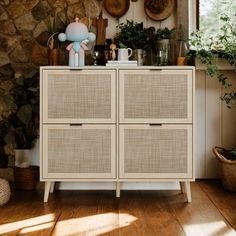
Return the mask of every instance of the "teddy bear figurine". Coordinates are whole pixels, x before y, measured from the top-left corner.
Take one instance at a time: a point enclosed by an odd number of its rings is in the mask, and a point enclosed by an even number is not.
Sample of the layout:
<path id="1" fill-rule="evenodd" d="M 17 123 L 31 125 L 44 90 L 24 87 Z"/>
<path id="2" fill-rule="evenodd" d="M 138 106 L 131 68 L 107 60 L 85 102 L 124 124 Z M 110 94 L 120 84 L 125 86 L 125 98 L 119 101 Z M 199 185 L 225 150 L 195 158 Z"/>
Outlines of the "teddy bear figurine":
<path id="1" fill-rule="evenodd" d="M 85 43 L 83 42 L 88 41 L 95 41 L 96 37 L 94 33 L 90 32 L 88 32 L 88 29 L 86 25 L 80 22 L 78 18 L 75 18 L 75 22 L 69 24 L 66 29 L 64 33 L 60 33 L 58 36 L 59 41 L 63 42 L 67 40 L 73 42 L 66 47 L 66 48 L 69 52 L 69 66 L 84 66 L 85 64 L 85 55 L 84 51 L 88 49 Z"/>

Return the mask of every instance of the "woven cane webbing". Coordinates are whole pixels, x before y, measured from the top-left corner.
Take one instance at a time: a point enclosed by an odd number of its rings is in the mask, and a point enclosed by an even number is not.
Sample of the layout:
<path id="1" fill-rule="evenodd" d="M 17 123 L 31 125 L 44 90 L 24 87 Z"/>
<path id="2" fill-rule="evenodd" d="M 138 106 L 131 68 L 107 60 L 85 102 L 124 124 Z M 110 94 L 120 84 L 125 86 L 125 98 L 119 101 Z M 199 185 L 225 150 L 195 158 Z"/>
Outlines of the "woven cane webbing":
<path id="1" fill-rule="evenodd" d="M 163 130 L 155 129 L 151 130 L 137 129 L 124 129 L 124 168 L 125 173 L 187 173 L 187 130 L 177 129 L 169 130 L 171 129 Z"/>
<path id="2" fill-rule="evenodd" d="M 1 179 L 0 177 L 0 206 L 4 205 L 5 204 L 9 201 L 11 193 L 10 187 L 8 181 L 4 179 Z"/>
<path id="3" fill-rule="evenodd" d="M 73 118 L 78 119 L 107 118 L 111 118 L 111 75 L 71 75 L 49 75 L 48 82 L 48 118 Z"/>
<path id="4" fill-rule="evenodd" d="M 51 173 L 111 173 L 111 131 L 107 129 L 68 129 L 62 129 L 64 130 L 56 129 L 48 129 L 48 172 Z"/>
<path id="5" fill-rule="evenodd" d="M 145 75 L 134 74 L 130 75 L 125 75 L 124 82 L 124 118 L 130 119 L 135 118 L 148 118 L 152 119 L 159 118 L 177 118 L 187 118 L 188 111 L 187 108 L 187 75 L 175 75 L 171 74 L 159 75 L 158 74 L 152 75 Z"/>

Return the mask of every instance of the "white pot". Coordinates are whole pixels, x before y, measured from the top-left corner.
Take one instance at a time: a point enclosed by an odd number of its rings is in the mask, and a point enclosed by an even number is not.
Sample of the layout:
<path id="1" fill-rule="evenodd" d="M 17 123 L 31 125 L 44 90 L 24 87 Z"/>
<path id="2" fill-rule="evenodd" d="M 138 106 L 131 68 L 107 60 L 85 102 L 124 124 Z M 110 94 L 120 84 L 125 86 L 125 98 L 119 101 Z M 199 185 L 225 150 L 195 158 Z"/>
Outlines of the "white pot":
<path id="1" fill-rule="evenodd" d="M 30 160 L 31 156 L 31 150 L 29 149 L 15 149 L 15 166 L 18 167 L 26 168 L 29 167 Z"/>

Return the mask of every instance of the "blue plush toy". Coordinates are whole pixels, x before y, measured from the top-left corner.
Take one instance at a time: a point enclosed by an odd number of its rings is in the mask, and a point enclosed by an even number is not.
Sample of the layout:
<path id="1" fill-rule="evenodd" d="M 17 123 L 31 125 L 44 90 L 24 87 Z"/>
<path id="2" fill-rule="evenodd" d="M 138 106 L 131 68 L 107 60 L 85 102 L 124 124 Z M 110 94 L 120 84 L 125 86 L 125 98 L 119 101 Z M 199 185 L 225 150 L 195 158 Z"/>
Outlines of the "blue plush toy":
<path id="1" fill-rule="evenodd" d="M 66 49 L 69 51 L 69 66 L 84 66 L 85 62 L 84 63 L 84 58 L 85 56 L 84 51 L 88 49 L 86 45 L 83 43 L 85 40 L 90 41 L 95 41 L 96 37 L 94 33 L 88 32 L 88 29 L 86 25 L 80 22 L 78 18 L 77 19 L 76 17 L 75 22 L 69 24 L 66 29 L 65 33 L 60 33 L 58 36 L 59 41 L 64 41 L 69 40 L 67 41 L 72 41 L 72 43 L 68 45 Z"/>

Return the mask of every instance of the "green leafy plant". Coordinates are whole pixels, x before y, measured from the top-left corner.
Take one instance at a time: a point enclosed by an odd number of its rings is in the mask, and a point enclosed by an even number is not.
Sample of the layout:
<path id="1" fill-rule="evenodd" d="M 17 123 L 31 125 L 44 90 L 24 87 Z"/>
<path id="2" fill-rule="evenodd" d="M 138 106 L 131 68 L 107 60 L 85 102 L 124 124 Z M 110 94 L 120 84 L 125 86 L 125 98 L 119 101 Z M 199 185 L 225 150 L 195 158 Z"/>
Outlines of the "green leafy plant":
<path id="1" fill-rule="evenodd" d="M 153 27 L 144 28 L 143 23 L 138 23 L 131 20 L 131 21 L 127 20 L 127 21 L 128 22 L 119 24 L 117 27 L 119 30 L 115 38 L 115 42 L 117 43 L 120 48 L 127 47 L 129 47 L 133 49 L 155 49 L 156 41 L 160 39 L 169 39 L 173 37 L 175 33 L 175 29 L 170 29 L 166 28 L 160 29 L 157 30 Z"/>
<path id="2" fill-rule="evenodd" d="M 33 72 L 26 75 L 23 75 L 18 78 L 14 78 L 14 85 L 11 91 L 11 98 L 14 102 L 14 109 L 9 116 L 4 119 L 5 123 L 8 127 L 8 131 L 4 139 L 6 143 L 15 144 L 16 149 L 28 149 L 32 148 L 39 134 L 39 76 L 38 72 Z"/>
<path id="3" fill-rule="evenodd" d="M 138 23 L 131 20 L 132 21 L 128 20 L 126 21 L 128 22 L 119 24 L 117 27 L 119 30 L 115 38 L 115 41 L 119 47 L 120 48 L 128 47 L 134 49 L 151 49 L 153 46 L 155 42 L 156 37 L 155 34 L 155 29 L 154 27 L 144 28 L 143 23 Z"/>
<path id="4" fill-rule="evenodd" d="M 161 28 L 157 29 L 156 34 L 156 38 L 157 40 L 164 39 L 170 39 L 174 37 L 176 30 L 175 32 L 175 28 L 170 29 L 166 27 L 165 28 Z"/>
<path id="5" fill-rule="evenodd" d="M 208 35 L 204 35 L 204 32 L 200 31 L 193 32 L 189 41 L 190 47 L 193 51 L 188 52 L 189 57 L 194 56 L 199 59 L 202 63 L 206 65 L 207 74 L 213 78 L 217 78 L 219 82 L 227 91 L 220 99 L 226 103 L 228 108 L 236 107 L 236 92 L 233 88 L 231 83 L 228 80 L 227 76 L 220 71 L 217 65 L 217 58 L 220 57 L 226 59 L 229 63 L 231 65 L 236 69 L 236 24 L 235 17 L 230 17 L 226 15 L 222 15 L 220 19 L 222 23 L 222 27 L 220 29 L 220 33 L 213 37 L 209 37 Z"/>
<path id="6" fill-rule="evenodd" d="M 144 30 L 143 23 L 139 23 L 135 22 L 132 20 L 128 20 L 126 21 L 128 22 L 119 24 L 117 27 L 119 29 L 119 33 L 116 35 L 115 40 L 119 47 L 123 47 L 125 46 L 129 48 L 136 49 L 143 48 L 143 45 L 145 40 L 144 36 L 143 31 Z"/>

